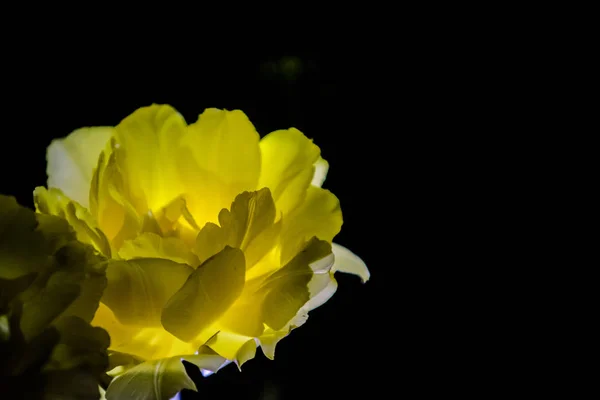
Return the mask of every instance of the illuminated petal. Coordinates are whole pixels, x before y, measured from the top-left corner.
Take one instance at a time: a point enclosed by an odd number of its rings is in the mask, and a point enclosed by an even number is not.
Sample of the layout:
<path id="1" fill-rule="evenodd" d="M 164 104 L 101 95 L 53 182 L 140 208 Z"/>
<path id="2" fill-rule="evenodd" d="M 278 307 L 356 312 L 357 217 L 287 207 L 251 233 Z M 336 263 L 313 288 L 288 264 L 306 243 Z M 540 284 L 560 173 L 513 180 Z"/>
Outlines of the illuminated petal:
<path id="1" fill-rule="evenodd" d="M 191 274 L 181 289 L 172 296 L 164 308 L 162 316 L 162 323 L 165 328 L 174 335 L 184 341 L 191 341 L 206 330 L 231 306 L 243 290 L 245 278 L 245 264 L 244 255 L 241 250 L 227 246 L 221 252 L 207 260 Z"/>
<path id="2" fill-rule="evenodd" d="M 42 187 L 37 187 L 34 191 L 34 201 L 37 211 L 41 213 L 58 216 L 65 219 L 75 231 L 79 241 L 93 245 L 98 251 L 107 257 L 111 257 L 111 249 L 108 240 L 91 215 L 84 207 L 67 197 L 61 190 L 52 188 L 48 190 Z"/>
<path id="3" fill-rule="evenodd" d="M 333 253 L 317 261 L 310 264 L 310 266 L 313 271 L 313 275 L 308 284 L 309 300 L 299 309 L 297 313 L 285 326 L 278 330 L 267 327 L 264 332 L 259 338 L 260 344 L 264 354 L 270 359 L 274 359 L 276 345 L 294 329 L 304 324 L 308 317 L 308 312 L 322 305 L 333 296 L 337 289 L 337 283 L 330 271 L 333 263 Z"/>
<path id="4" fill-rule="evenodd" d="M 193 254 L 182 240 L 176 237 L 161 237 L 153 233 L 144 233 L 132 240 L 125 241 L 119 251 L 119 256 L 126 260 L 138 258 L 158 258 L 171 260 L 175 262 L 189 265 L 196 267 L 199 263 L 197 257 Z"/>
<path id="5" fill-rule="evenodd" d="M 175 355 L 188 354 L 192 354 L 197 350 L 198 346 L 179 340 L 161 327 L 148 327 L 129 325 L 125 325 L 119 322 L 112 311 L 105 305 L 101 303 L 92 322 L 92 326 L 101 326 L 109 332 L 111 339 L 110 350 L 129 355 L 141 360 L 147 360 L 163 358 Z M 113 362 L 127 362 L 127 358 L 123 356 L 113 359 Z"/>
<path id="6" fill-rule="evenodd" d="M 126 174 L 125 178 L 130 185 L 133 197 L 145 197 L 147 209 L 135 208 L 142 214 L 149 209 L 156 210 L 166 205 L 174 198 L 183 193 L 176 166 L 173 160 L 177 158 L 179 142 L 186 132 L 187 127 L 184 119 L 176 110 L 168 105 L 154 105 L 140 108 L 122 121 L 115 129 L 115 137 L 120 149 L 124 149 L 126 153 L 122 168 Z"/>
<path id="7" fill-rule="evenodd" d="M 210 372 L 214 373 L 228 364 L 228 360 L 214 352 L 213 350 L 206 346 L 202 346 L 194 355 L 188 355 L 181 357 L 186 361 L 191 363 L 195 365 L 206 372 Z"/>
<path id="8" fill-rule="evenodd" d="M 310 298 L 303 308 L 308 312 L 322 305 L 330 299 L 334 295 L 337 290 L 338 285 L 332 274 L 328 274 L 325 276 L 319 276 L 319 279 L 310 282 L 309 285 Z"/>
<path id="9" fill-rule="evenodd" d="M 170 234 L 177 228 L 176 224 L 183 219 L 190 227 L 197 231 L 200 230 L 188 209 L 185 198 L 182 195 L 173 200 L 164 207 L 154 212 L 153 215 L 160 227 L 161 231 L 165 234 Z"/>
<path id="10" fill-rule="evenodd" d="M 200 260 L 205 260 L 222 250 L 226 245 L 242 249 L 246 258 L 246 265 L 250 268 L 268 252 L 273 246 L 280 228 L 279 224 L 274 225 L 275 213 L 275 206 L 268 187 L 255 192 L 243 192 L 237 196 L 231 206 L 231 211 L 224 209 L 219 213 L 219 219 L 220 227 L 212 223 L 207 223 L 197 236 L 195 250 Z"/>
<path id="11" fill-rule="evenodd" d="M 194 269 L 189 266 L 164 259 L 152 258 L 124 261 L 113 261 L 109 262 L 106 272 L 108 284 L 101 301 L 112 310 L 119 321 L 125 324 L 140 325 L 147 327 L 160 327 L 160 321 L 162 310 L 170 297 L 180 289 Z"/>
<path id="12" fill-rule="evenodd" d="M 260 291 L 261 286 L 264 282 L 264 277 L 255 279 L 247 280 L 245 284 L 244 289 L 236 301 L 219 319 L 219 327 L 227 331 L 232 333 L 250 337 L 259 337 L 264 331 L 263 303 L 266 295 L 265 291 Z"/>
<path id="13" fill-rule="evenodd" d="M 247 361 L 255 357 L 256 351 L 256 340 L 252 337 L 236 334 L 225 331 L 221 331 L 206 344 L 218 354 L 226 358 L 226 359 L 234 361 L 239 369 Z"/>
<path id="14" fill-rule="evenodd" d="M 306 198 L 304 202 L 282 220 L 283 225 L 281 235 L 282 247 L 281 262 L 285 263 L 298 252 L 305 241 L 315 236 L 322 240 L 330 242 L 340 231 L 342 224 L 342 214 L 337 197 L 327 190 L 312 186 L 308 188 Z"/>
<path id="15" fill-rule="evenodd" d="M 284 331 L 284 329 L 277 331 L 269 328 L 265 332 L 259 339 L 262 350 L 266 357 L 274 361 L 276 346 L 281 339 L 285 338 L 289 333 L 289 329 Z"/>
<path id="16" fill-rule="evenodd" d="M 319 159 L 320 149 L 294 127 L 288 130 L 279 130 L 266 135 L 260 142 L 262 160 L 261 173 L 258 187 L 269 187 L 271 191 L 279 213 L 286 214 L 302 202 L 315 173 L 315 163 Z"/>
<path id="17" fill-rule="evenodd" d="M 107 400 L 120 400 L 124 399 L 139 400 L 169 400 L 177 393 L 183 389 L 190 389 L 196 391 L 196 386 L 186 372 L 181 357 L 172 357 L 151 361 L 147 361 L 136 366 L 128 370 L 114 379 L 109 386 L 106 392 L 106 396 Z"/>
<path id="18" fill-rule="evenodd" d="M 238 110 L 230 111 L 211 108 L 203 112 L 196 123 L 190 125 L 187 133 L 181 143 L 188 148 L 191 160 L 183 151 L 178 158 L 180 175 L 183 179 L 186 190 L 186 197 L 192 214 L 201 227 L 207 222 L 216 222 L 216 218 L 221 209 L 227 208 L 239 193 L 256 189 L 260 170 L 259 135 L 244 113 Z"/>
<path id="19" fill-rule="evenodd" d="M 315 171 L 311 183 L 312 186 L 321 187 L 325 180 L 327 176 L 329 165 L 327 161 L 320 157 L 314 165 L 315 167 Z"/>
<path id="20" fill-rule="evenodd" d="M 263 308 L 265 323 L 274 330 L 280 330 L 297 314 L 299 309 L 310 300 L 310 295 L 308 285 L 314 274 L 311 264 L 327 258 L 331 253 L 331 247 L 329 243 L 313 238 L 306 245 L 303 250 L 294 257 L 290 262 L 267 278 L 261 290 L 267 291 Z"/>
<path id="21" fill-rule="evenodd" d="M 113 127 L 95 127 L 93 128 L 83 128 L 73 132 L 65 138 L 53 140 L 47 150 L 47 160 L 48 188 L 59 188 L 65 195 L 74 200 L 86 208 L 88 207 L 89 191 L 94 169 L 97 165 L 99 156 L 113 133 Z"/>
<path id="22" fill-rule="evenodd" d="M 363 283 L 367 282 L 370 277 L 370 273 L 365 263 L 356 255 L 346 248 L 338 244 L 332 243 L 332 249 L 335 255 L 335 262 L 332 271 L 339 271 L 356 275 L 360 277 Z"/>
<path id="23" fill-rule="evenodd" d="M 127 172 L 125 168 L 125 151 L 119 147 L 114 138 L 112 138 L 106 149 L 100 156 L 98 162 L 98 167 L 95 171 L 92 180 L 90 192 L 90 212 L 115 249 L 118 249 L 125 240 L 134 238 L 141 230 L 143 225 L 143 220 L 138 214 L 137 209 L 147 210 L 145 198 L 135 193 L 131 186 L 132 182 L 127 179 Z"/>

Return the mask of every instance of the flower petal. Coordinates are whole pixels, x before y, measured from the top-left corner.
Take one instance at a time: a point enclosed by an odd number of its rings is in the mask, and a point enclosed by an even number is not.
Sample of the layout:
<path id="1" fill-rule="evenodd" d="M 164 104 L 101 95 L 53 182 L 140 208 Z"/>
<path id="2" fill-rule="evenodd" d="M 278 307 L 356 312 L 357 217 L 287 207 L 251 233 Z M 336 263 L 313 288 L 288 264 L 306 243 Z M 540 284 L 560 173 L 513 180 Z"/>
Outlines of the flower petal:
<path id="1" fill-rule="evenodd" d="M 278 331 L 268 328 L 263 335 L 261 335 L 259 339 L 262 350 L 266 357 L 274 361 L 276 346 L 280 340 L 284 338 L 289 334 L 290 330 L 288 328 L 287 330 L 283 329 Z"/>
<path id="2" fill-rule="evenodd" d="M 278 331 L 268 327 L 261 336 L 260 334 L 259 341 L 263 352 L 267 358 L 274 359 L 276 345 L 294 329 L 304 324 L 308 318 L 308 312 L 322 305 L 333 296 L 337 289 L 337 282 L 334 278 L 332 273 L 324 271 L 325 274 L 315 272 L 308 285 L 310 299 L 299 310 L 294 318 Z M 329 262 L 334 257 L 327 257 L 321 260 Z M 330 269 L 331 263 L 329 266 L 326 270 Z"/>
<path id="3" fill-rule="evenodd" d="M 81 205 L 67 197 L 60 189 L 51 188 L 37 187 L 34 191 L 34 201 L 37 211 L 41 213 L 58 216 L 65 219 L 75 231 L 79 241 L 93 245 L 100 253 L 107 257 L 111 257 L 111 249 L 107 238 L 94 220 L 90 213 Z"/>
<path id="4" fill-rule="evenodd" d="M 147 327 L 160 327 L 160 320 L 163 307 L 172 295 L 180 289 L 194 269 L 189 266 L 164 259 L 151 258 L 124 261 L 110 261 L 106 271 L 108 284 L 101 301 L 112 310 L 119 321 L 125 324 L 140 325 Z"/>
<path id="5" fill-rule="evenodd" d="M 356 255 L 346 248 L 338 244 L 334 243 L 332 245 L 332 249 L 335 255 L 335 262 L 332 271 L 339 271 L 356 275 L 360 277 L 363 283 L 367 282 L 370 277 L 370 273 L 365 263 Z"/>
<path id="6" fill-rule="evenodd" d="M 306 189 L 310 184 L 315 173 L 315 163 L 319 159 L 320 149 L 307 138 L 298 129 L 293 128 L 286 130 L 279 130 L 266 135 L 260 142 L 260 147 L 262 159 L 260 180 L 258 187 L 269 187 L 271 191 L 279 213 L 286 214 L 302 202 L 306 194 Z"/>
<path id="7" fill-rule="evenodd" d="M 48 187 L 60 189 L 67 196 L 87 208 L 88 206 L 89 191 L 94 169 L 97 165 L 99 156 L 113 133 L 113 128 L 109 127 L 80 128 L 64 138 L 53 140 L 47 150 L 47 161 Z"/>
<path id="8" fill-rule="evenodd" d="M 310 300 L 310 294 L 308 285 L 314 274 L 311 264 L 327 258 L 331 253 L 331 247 L 329 243 L 313 238 L 305 245 L 304 250 L 299 253 L 287 264 L 279 270 L 270 275 L 263 284 L 261 290 L 266 292 L 263 308 L 265 323 L 274 330 L 280 330 L 297 314 L 299 309 Z"/>
<path id="9" fill-rule="evenodd" d="M 170 357 L 151 361 L 147 361 L 136 366 L 128 370 L 114 379 L 109 386 L 106 392 L 106 396 L 107 400 L 117 399 L 118 400 L 124 399 L 139 400 L 169 400 L 177 393 L 183 389 L 197 390 L 196 386 L 192 380 L 187 374 L 181 357 Z"/>
<path id="10" fill-rule="evenodd" d="M 211 339 L 211 340 L 206 344 L 218 354 L 229 360 L 234 361 L 239 369 L 247 361 L 255 357 L 257 344 L 254 337 L 240 335 L 225 331 L 221 331 Z"/>
<path id="11" fill-rule="evenodd" d="M 311 183 L 312 186 L 321 187 L 325 180 L 327 176 L 329 165 L 327 161 L 320 156 L 319 159 L 315 162 L 314 167 L 315 165 L 315 171 Z"/>
<path id="12" fill-rule="evenodd" d="M 109 332 L 111 339 L 110 350 L 121 353 L 121 357 L 113 358 L 112 362 L 127 362 L 125 355 L 129 355 L 141 360 L 148 360 L 168 357 L 174 354 L 193 354 L 198 348 L 198 346 L 181 341 L 166 331 L 161 327 L 148 327 L 129 325 L 125 325 L 119 322 L 112 311 L 105 305 L 101 303 L 91 324 L 94 326 L 99 326 L 104 328 Z"/>
<path id="13" fill-rule="evenodd" d="M 162 323 L 165 328 L 174 335 L 184 341 L 191 341 L 208 329 L 235 301 L 243 289 L 245 278 L 245 264 L 244 255 L 241 250 L 227 246 L 219 253 L 207 260 L 192 273 L 184 284 L 169 300 L 165 306 L 162 316 Z M 217 331 L 210 333 L 211 337 Z"/>
<path id="14" fill-rule="evenodd" d="M 220 227 L 212 223 L 207 223 L 197 236 L 195 250 L 200 260 L 205 260 L 222 250 L 226 245 L 242 249 L 246 258 L 246 264 L 249 269 L 268 252 L 275 244 L 276 236 L 279 231 L 280 225 L 274 225 L 275 213 L 275 206 L 268 187 L 255 192 L 244 192 L 238 195 L 230 206 L 231 211 L 224 209 L 219 213 L 219 219 Z"/>
<path id="15" fill-rule="evenodd" d="M 182 240 L 176 237 L 162 237 L 153 233 L 148 232 L 140 235 L 134 239 L 125 241 L 119 251 L 119 256 L 126 260 L 138 258 L 158 258 L 165 259 L 195 267 L 199 264 L 197 257 L 193 254 Z"/>
<path id="16" fill-rule="evenodd" d="M 120 147 L 126 151 L 126 156 L 123 167 L 127 174 L 125 179 L 132 185 L 132 193 L 136 196 L 145 198 L 148 209 L 155 210 L 166 205 L 174 198 L 181 194 L 182 190 L 176 166 L 173 160 L 177 157 L 179 142 L 186 132 L 187 127 L 184 118 L 171 106 L 154 104 L 147 107 L 142 107 L 120 122 L 115 129 L 115 138 Z M 137 209 L 141 213 L 145 213 L 147 209 Z"/>
<path id="17" fill-rule="evenodd" d="M 188 205 L 192 214 L 201 227 L 207 222 L 216 222 L 216 217 L 221 209 L 229 207 L 235 196 L 244 191 L 255 190 L 258 182 L 260 167 L 259 135 L 245 114 L 238 110 L 229 111 L 212 108 L 204 111 L 199 117 L 198 121 L 188 127 L 188 131 L 181 143 L 186 147 L 192 156 L 191 160 L 182 153 L 178 159 L 180 173 L 185 183 Z"/>
<path id="18" fill-rule="evenodd" d="M 223 357 L 214 352 L 214 351 L 206 346 L 202 346 L 194 355 L 187 355 L 182 357 L 185 361 L 189 362 L 206 371 L 210 371 L 212 373 L 216 372 L 223 367 L 228 364 L 228 360 Z"/>
<path id="19" fill-rule="evenodd" d="M 134 193 L 134 189 L 131 186 L 133 182 L 128 179 L 125 161 L 126 157 L 125 150 L 121 148 L 113 137 L 104 152 L 100 154 L 97 167 L 92 178 L 89 201 L 90 205 L 90 213 L 111 243 L 113 248 L 119 249 L 124 240 L 133 238 L 142 230 L 143 220 L 138 214 L 138 209 L 147 210 L 146 201 L 144 197 Z M 147 215 L 145 210 L 143 215 Z"/>
<path id="20" fill-rule="evenodd" d="M 301 248 L 305 241 L 314 236 L 322 240 L 330 242 L 339 232 L 343 223 L 341 211 L 338 198 L 327 190 L 312 186 L 308 188 L 305 201 L 297 208 L 281 220 L 283 225 L 281 235 L 282 247 L 281 260 L 282 264 L 287 263 Z"/>

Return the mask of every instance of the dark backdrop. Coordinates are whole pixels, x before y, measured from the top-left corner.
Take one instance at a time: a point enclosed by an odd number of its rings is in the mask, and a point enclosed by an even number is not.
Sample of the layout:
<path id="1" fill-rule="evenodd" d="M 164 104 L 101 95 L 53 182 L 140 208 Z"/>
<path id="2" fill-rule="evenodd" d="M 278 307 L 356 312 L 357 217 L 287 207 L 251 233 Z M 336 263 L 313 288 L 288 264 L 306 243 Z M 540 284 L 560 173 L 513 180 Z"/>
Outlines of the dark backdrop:
<path id="1" fill-rule="evenodd" d="M 358 277 L 338 274 L 339 290 L 329 302 L 312 312 L 307 323 L 278 344 L 275 361 L 268 360 L 259 350 L 255 359 L 246 363 L 241 373 L 232 365 L 198 384 L 204 395 L 197 398 L 284 399 L 299 397 L 314 399 L 383 396 L 379 389 L 384 382 L 382 371 L 393 372 L 399 360 L 393 353 L 402 346 L 400 336 L 402 318 L 396 305 L 379 300 L 384 292 L 395 298 L 401 295 L 388 272 L 399 268 L 399 226 L 387 221 L 401 213 L 402 182 L 396 172 L 386 166 L 400 162 L 400 153 L 390 157 L 390 147 L 395 147 L 399 126 L 381 121 L 394 121 L 394 114 L 379 108 L 380 103 L 393 101 L 400 93 L 373 88 L 377 71 L 358 64 L 353 57 L 303 55 L 188 58 L 155 64 L 152 56 L 145 55 L 125 61 L 119 57 L 106 55 L 83 59 L 68 55 L 42 54 L 9 62 L 3 83 L 1 182 L 0 193 L 15 195 L 20 203 L 32 207 L 32 188 L 45 184 L 45 149 L 53 138 L 62 137 L 82 126 L 114 125 L 139 107 L 155 103 L 170 103 L 192 123 L 206 107 L 241 109 L 247 114 L 262 136 L 274 130 L 296 127 L 316 142 L 331 165 L 325 186 L 339 197 L 344 215 L 344 226 L 335 241 L 351 249 L 367 263 L 373 277 L 365 286 Z M 187 392 L 183 398 L 196 398 Z"/>

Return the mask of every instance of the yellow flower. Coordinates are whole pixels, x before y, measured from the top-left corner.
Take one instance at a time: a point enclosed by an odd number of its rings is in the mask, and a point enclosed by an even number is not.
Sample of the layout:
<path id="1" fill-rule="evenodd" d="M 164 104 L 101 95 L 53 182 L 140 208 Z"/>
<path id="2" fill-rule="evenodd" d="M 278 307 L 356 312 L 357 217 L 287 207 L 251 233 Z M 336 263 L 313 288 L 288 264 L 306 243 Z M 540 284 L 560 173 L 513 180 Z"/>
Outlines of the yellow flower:
<path id="1" fill-rule="evenodd" d="M 269 358 L 273 358 L 277 342 L 306 321 L 308 312 L 331 298 L 337 286 L 334 276 L 336 270 L 358 274 L 365 282 L 370 276 L 365 264 L 349 250 L 331 242 L 343 223 L 338 199 L 322 186 L 329 164 L 320 156 L 320 149 L 295 128 L 268 133 L 262 140 L 244 112 L 206 109 L 195 123 L 188 126 L 182 116 L 169 106 L 155 105 L 139 109 L 115 127 L 84 128 L 51 143 L 48 149 L 48 189 L 37 187 L 34 194 L 37 211 L 62 216 L 73 226 L 80 241 L 91 244 L 110 260 L 106 271 L 108 284 L 93 322 L 110 332 L 113 365 L 128 363 L 108 389 L 107 398 L 147 394 L 154 398 L 168 398 L 183 388 L 196 388 L 183 369 L 182 358 L 214 372 L 228 360 L 240 365 L 255 356 L 257 344 Z"/>

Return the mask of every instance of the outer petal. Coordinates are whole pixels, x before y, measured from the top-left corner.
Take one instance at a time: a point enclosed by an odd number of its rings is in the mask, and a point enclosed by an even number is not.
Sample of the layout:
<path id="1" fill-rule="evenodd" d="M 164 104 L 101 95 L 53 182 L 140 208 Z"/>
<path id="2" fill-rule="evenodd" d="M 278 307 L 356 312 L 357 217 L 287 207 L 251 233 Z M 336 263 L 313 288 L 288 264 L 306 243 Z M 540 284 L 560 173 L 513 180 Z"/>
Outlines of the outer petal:
<path id="1" fill-rule="evenodd" d="M 197 390 L 195 384 L 187 374 L 181 357 L 171 357 L 158 360 L 148 361 L 140 364 L 128 370 L 114 379 L 111 383 L 107 390 L 106 395 L 107 400 L 117 399 L 118 400 L 126 399 L 137 400 L 169 400 L 177 393 L 183 389 Z"/>
<path id="2" fill-rule="evenodd" d="M 261 290 L 266 292 L 263 309 L 265 323 L 274 330 L 280 330 L 296 315 L 298 311 L 310 298 L 308 285 L 314 273 L 311 263 L 327 261 L 327 256 L 331 254 L 331 246 L 326 242 L 314 238 L 306 244 L 303 251 L 299 253 L 285 266 L 268 277 L 263 284 Z"/>
<path id="3" fill-rule="evenodd" d="M 47 161 L 48 187 L 61 189 L 63 193 L 83 206 L 87 208 L 90 186 L 94 169 L 97 165 L 99 156 L 113 133 L 113 127 L 95 127 L 93 128 L 83 128 L 75 131 L 65 138 L 53 140 L 47 150 Z"/>
<path id="4" fill-rule="evenodd" d="M 218 354 L 229 360 L 234 361 L 239 369 L 247 361 L 255 357 L 257 344 L 254 337 L 240 335 L 225 331 L 221 331 L 206 344 Z"/>
<path id="5" fill-rule="evenodd" d="M 184 181 L 188 203 L 192 215 L 201 226 L 208 222 L 216 222 L 216 218 L 220 210 L 229 206 L 236 196 L 243 191 L 255 190 L 258 182 L 260 167 L 259 135 L 244 113 L 238 110 L 229 111 L 214 109 L 206 109 L 200 116 L 197 122 L 189 126 L 188 132 L 181 142 L 188 149 L 191 159 L 181 153 L 178 159 L 181 176 Z"/>
<path id="6" fill-rule="evenodd" d="M 98 251 L 107 257 L 111 257 L 111 249 L 107 238 L 89 212 L 84 207 L 68 198 L 60 189 L 55 189 L 51 188 L 48 190 L 42 187 L 37 187 L 34 191 L 34 201 L 37 211 L 46 214 L 59 216 L 67 220 L 76 233 L 79 241 L 93 245 Z"/>
<path id="7" fill-rule="evenodd" d="M 322 240 L 330 242 L 339 232 L 343 222 L 341 209 L 337 197 L 327 190 L 312 186 L 307 189 L 306 199 L 302 205 L 294 210 L 282 220 L 283 225 L 281 235 L 282 247 L 281 262 L 285 263 L 298 252 L 305 241 L 314 236 Z"/>
<path id="8" fill-rule="evenodd" d="M 332 243 L 332 249 L 335 255 L 335 262 L 332 271 L 339 271 L 356 275 L 360 277 L 363 283 L 369 280 L 370 276 L 370 273 L 365 263 L 356 255 L 346 248 L 338 244 Z"/>
<path id="9" fill-rule="evenodd" d="M 269 187 L 271 191 L 279 213 L 286 214 L 297 206 L 303 201 L 307 187 L 311 184 L 315 171 L 315 163 L 319 159 L 320 149 L 294 127 L 288 130 L 279 130 L 266 135 L 260 142 L 261 155 L 262 155 L 261 174 L 258 187 Z"/>
<path id="10" fill-rule="evenodd" d="M 311 183 L 312 186 L 321 187 L 325 180 L 327 176 L 329 165 L 327 161 L 320 157 L 314 165 L 315 167 L 315 171 Z"/>
<path id="11" fill-rule="evenodd" d="M 259 339 L 264 354 L 270 359 L 274 359 L 275 350 L 277 343 L 285 337 L 295 328 L 304 324 L 308 317 L 308 312 L 318 307 L 331 298 L 337 289 L 337 283 L 330 271 L 333 263 L 334 257 L 332 252 L 330 254 L 316 261 L 309 264 L 312 271 L 312 276 L 307 284 L 308 294 L 308 301 L 299 309 L 294 317 L 285 325 L 279 329 L 275 329 L 267 327 Z"/>
<path id="12" fill-rule="evenodd" d="M 207 260 L 192 273 L 184 284 L 170 299 L 164 308 L 162 316 L 162 325 L 172 334 L 185 341 L 191 341 L 212 327 L 213 323 L 233 304 L 243 290 L 245 278 L 245 264 L 243 251 L 227 246 L 221 252 Z M 210 336 L 214 335 L 215 331 L 208 334 Z"/>
<path id="13" fill-rule="evenodd" d="M 194 269 L 189 266 L 164 259 L 152 258 L 123 261 L 113 261 L 109 262 L 106 272 L 108 284 L 101 301 L 108 306 L 122 323 L 147 327 L 160 327 L 160 320 L 163 307 L 172 295 L 180 289 Z"/>

